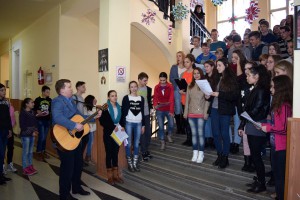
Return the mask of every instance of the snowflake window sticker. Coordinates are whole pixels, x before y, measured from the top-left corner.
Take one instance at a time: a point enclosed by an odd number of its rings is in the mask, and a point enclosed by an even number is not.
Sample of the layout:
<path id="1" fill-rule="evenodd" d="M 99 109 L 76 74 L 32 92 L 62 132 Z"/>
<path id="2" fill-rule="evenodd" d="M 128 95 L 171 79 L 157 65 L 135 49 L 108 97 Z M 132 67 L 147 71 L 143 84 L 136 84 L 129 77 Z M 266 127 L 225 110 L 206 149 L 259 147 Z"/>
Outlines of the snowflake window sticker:
<path id="1" fill-rule="evenodd" d="M 227 1 L 225 0 L 211 0 L 214 5 L 215 6 L 219 6 L 223 4 L 223 1 Z"/>
<path id="2" fill-rule="evenodd" d="M 245 21 L 246 21 L 250 24 L 252 24 L 254 20 L 258 19 L 258 13 L 260 12 L 260 8 L 258 6 L 258 1 L 251 0 L 250 2 L 250 6 L 247 10 L 246 8 L 246 12 Z"/>
<path id="3" fill-rule="evenodd" d="M 148 9 L 146 13 L 142 13 L 142 23 L 146 23 L 146 25 L 150 25 L 150 23 L 155 23 L 155 19 L 154 17 L 156 16 L 156 12 L 151 10 L 152 9 Z"/>
<path id="4" fill-rule="evenodd" d="M 188 7 L 181 2 L 180 2 L 175 6 L 174 6 L 172 11 L 171 12 L 173 15 L 175 20 L 177 21 L 181 20 L 186 19 L 189 12 L 189 11 Z"/>

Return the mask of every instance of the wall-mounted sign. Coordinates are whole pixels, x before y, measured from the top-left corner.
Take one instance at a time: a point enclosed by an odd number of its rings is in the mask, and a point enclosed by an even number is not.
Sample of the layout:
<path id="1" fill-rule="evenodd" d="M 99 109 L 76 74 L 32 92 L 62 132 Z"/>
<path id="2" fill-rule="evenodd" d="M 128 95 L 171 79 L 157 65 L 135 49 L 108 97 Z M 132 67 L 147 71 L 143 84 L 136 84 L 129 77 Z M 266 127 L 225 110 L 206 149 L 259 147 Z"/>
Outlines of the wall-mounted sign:
<path id="1" fill-rule="evenodd" d="M 116 69 L 116 81 L 119 82 L 126 82 L 126 67 L 122 66 L 117 66 Z"/>
<path id="2" fill-rule="evenodd" d="M 109 70 L 108 65 L 108 48 L 104 49 L 102 49 L 98 51 L 98 64 L 99 62 L 98 66 L 99 70 L 97 71 L 101 72 L 104 72 Z"/>

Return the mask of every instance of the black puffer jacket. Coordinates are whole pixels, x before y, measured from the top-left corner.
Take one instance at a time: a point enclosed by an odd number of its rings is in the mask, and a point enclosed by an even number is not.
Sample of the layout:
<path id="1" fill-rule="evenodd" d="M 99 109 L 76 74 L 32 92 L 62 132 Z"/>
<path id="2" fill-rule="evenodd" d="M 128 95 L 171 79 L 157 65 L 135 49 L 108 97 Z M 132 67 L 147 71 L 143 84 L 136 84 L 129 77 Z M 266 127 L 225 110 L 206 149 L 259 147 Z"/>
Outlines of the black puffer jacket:
<path id="1" fill-rule="evenodd" d="M 266 119 L 268 114 L 269 114 L 270 104 L 270 91 L 266 89 L 255 87 L 254 87 L 247 98 L 244 109 L 250 116 L 254 121 L 260 121 Z M 242 117 L 241 123 L 239 127 L 239 130 L 244 130 L 247 120 L 243 118 Z"/>

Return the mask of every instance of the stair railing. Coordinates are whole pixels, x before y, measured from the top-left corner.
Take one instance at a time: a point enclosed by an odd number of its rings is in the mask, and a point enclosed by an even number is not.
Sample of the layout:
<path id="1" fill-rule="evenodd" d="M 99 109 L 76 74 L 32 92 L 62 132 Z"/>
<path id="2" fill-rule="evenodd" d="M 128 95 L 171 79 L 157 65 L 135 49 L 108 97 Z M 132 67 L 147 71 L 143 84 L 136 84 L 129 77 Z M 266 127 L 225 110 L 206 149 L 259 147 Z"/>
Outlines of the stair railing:
<path id="1" fill-rule="evenodd" d="M 190 11 L 191 15 L 190 20 L 190 35 L 191 37 L 195 36 L 199 36 L 201 40 L 201 42 L 205 41 L 208 38 L 210 38 L 210 33 L 202 22 L 194 13 L 195 12 Z"/>
<path id="2" fill-rule="evenodd" d="M 164 9 L 164 7 L 160 5 L 159 0 L 148 0 L 154 3 L 159 9 L 160 11 L 164 13 L 164 18 L 170 20 L 172 23 L 172 27 L 175 28 L 175 21 L 173 15 L 171 14 L 171 10 L 172 11 L 175 4 L 175 0 L 170 0 L 166 9 Z"/>

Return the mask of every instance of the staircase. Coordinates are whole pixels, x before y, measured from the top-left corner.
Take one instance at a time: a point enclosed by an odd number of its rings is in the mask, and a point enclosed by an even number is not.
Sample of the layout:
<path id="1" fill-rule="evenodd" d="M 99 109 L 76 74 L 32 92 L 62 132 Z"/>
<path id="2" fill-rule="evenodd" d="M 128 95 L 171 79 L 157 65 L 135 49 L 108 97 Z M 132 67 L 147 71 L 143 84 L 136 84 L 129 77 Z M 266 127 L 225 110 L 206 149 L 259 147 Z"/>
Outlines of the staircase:
<path id="1" fill-rule="evenodd" d="M 252 177 L 256 174 L 252 173 L 241 172 L 241 168 L 244 162 L 242 153 L 235 155 L 230 155 L 228 168 L 221 170 L 211 164 L 216 158 L 216 152 L 210 149 L 206 150 L 203 164 L 192 163 L 190 160 L 192 156 L 192 152 L 191 147 L 187 147 L 180 144 L 185 140 L 185 135 L 174 135 L 174 144 L 169 144 L 168 142 L 166 151 L 160 151 L 160 142 L 154 137 L 150 146 L 150 150 L 154 158 L 147 162 L 141 162 L 141 172 L 132 173 L 125 169 L 123 175 L 127 183 L 116 186 L 120 188 L 135 193 L 143 199 L 157 199 L 170 200 L 178 199 L 182 200 L 193 199 L 203 199 L 212 200 L 216 199 L 233 200 L 253 199 L 266 200 L 271 199 L 270 194 L 274 192 L 274 188 L 268 188 L 266 193 L 256 194 L 245 192 L 248 188 L 244 185 L 252 181 Z M 266 171 L 270 171 L 270 163 L 267 157 L 265 159 Z"/>

